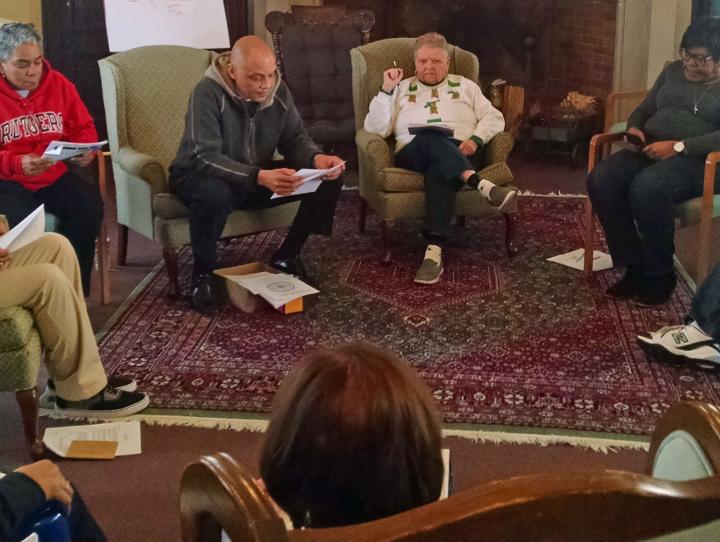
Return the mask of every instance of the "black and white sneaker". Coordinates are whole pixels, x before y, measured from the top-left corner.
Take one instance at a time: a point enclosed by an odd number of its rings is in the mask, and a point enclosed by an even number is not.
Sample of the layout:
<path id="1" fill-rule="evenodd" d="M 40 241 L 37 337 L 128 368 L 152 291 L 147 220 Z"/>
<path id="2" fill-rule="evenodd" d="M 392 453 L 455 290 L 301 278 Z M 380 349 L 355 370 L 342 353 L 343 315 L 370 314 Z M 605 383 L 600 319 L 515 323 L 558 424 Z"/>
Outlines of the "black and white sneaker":
<path id="1" fill-rule="evenodd" d="M 648 336 L 643 335 L 637 336 L 637 342 L 648 358 L 658 361 L 663 361 L 675 363 L 693 363 L 701 368 L 708 369 L 720 368 L 720 344 L 711 337 L 705 334 L 694 322 L 688 325 L 666 326 Z"/>
<path id="2" fill-rule="evenodd" d="M 120 375 L 113 374 L 108 377 L 108 387 L 122 391 L 133 392 L 137 389 L 137 383 L 134 379 Z M 57 395 L 54 383 L 52 379 L 48 379 L 46 388 L 42 395 L 39 397 L 39 404 L 40 408 L 53 410 L 56 402 Z"/>
<path id="3" fill-rule="evenodd" d="M 123 417 L 138 413 L 149 405 L 149 397 L 146 393 L 122 391 L 111 387 L 107 387 L 89 399 L 77 401 L 70 401 L 58 396 L 54 407 L 54 413 L 67 417 L 90 418 L 108 418 Z"/>

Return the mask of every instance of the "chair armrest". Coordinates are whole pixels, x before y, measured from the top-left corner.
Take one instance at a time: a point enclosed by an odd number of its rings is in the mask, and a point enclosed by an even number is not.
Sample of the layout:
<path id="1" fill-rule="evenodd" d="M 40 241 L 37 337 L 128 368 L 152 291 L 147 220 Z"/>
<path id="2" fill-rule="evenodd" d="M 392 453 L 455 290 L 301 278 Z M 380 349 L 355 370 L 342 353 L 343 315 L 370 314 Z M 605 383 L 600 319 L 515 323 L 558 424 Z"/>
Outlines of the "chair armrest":
<path id="1" fill-rule="evenodd" d="M 514 145 L 514 139 L 512 135 L 506 132 L 501 132 L 495 136 L 486 144 L 485 151 L 485 164 L 489 165 L 497 163 L 506 162 L 509 155 Z"/>
<path id="2" fill-rule="evenodd" d="M 647 469 L 648 474 L 653 474 L 657 461 L 668 436 L 678 432 L 683 432 L 688 435 L 696 442 L 709 465 L 714 471 L 716 475 L 720 472 L 720 409 L 708 403 L 688 401 L 675 403 L 660 419 L 652 436 Z"/>
<path id="3" fill-rule="evenodd" d="M 597 163 L 602 157 L 603 151 L 610 143 L 624 139 L 624 133 L 602 133 L 594 135 L 591 139 L 589 147 L 588 166 L 588 172 L 592 171 Z"/>
<path id="4" fill-rule="evenodd" d="M 118 152 L 113 154 L 113 158 L 120 167 L 126 172 L 135 177 L 146 181 L 151 187 L 152 194 L 167 192 L 169 191 L 168 187 L 167 176 L 164 168 L 157 159 L 153 157 L 135 150 L 130 147 L 121 147 Z"/>
<path id="5" fill-rule="evenodd" d="M 379 135 L 370 133 L 361 129 L 356 134 L 355 139 L 359 152 L 372 160 L 376 169 L 379 170 L 393 166 L 393 159 L 389 145 L 387 141 Z"/>

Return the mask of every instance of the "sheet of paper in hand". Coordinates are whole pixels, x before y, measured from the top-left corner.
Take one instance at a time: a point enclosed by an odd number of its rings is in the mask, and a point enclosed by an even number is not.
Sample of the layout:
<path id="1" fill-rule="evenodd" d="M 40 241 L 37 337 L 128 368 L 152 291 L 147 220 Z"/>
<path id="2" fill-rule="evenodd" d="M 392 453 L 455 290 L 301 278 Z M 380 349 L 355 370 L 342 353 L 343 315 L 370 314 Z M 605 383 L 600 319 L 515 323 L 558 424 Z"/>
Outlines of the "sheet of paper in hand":
<path id="1" fill-rule="evenodd" d="M 416 135 L 420 132 L 424 130 L 431 130 L 439 132 L 449 137 L 454 137 L 454 128 L 446 124 L 439 123 L 423 124 L 418 124 L 412 123 L 408 125 L 408 130 L 411 135 Z"/>
<path id="2" fill-rule="evenodd" d="M 295 195 L 299 195 L 316 191 L 325 176 L 340 171 L 346 162 L 344 160 L 343 162 L 331 168 L 325 169 L 301 169 L 296 172 L 296 175 L 303 178 L 303 184 L 296 190 L 293 193 L 285 195 L 273 194 L 270 199 L 280 198 Z"/>
<path id="3" fill-rule="evenodd" d="M 45 225 L 45 216 L 44 205 L 41 205 L 8 232 L 0 236 L 0 248 L 8 249 L 11 253 L 38 239 L 44 233 Z"/>
<path id="4" fill-rule="evenodd" d="M 104 145 L 107 144 L 107 140 L 90 143 L 77 143 L 58 141 L 54 140 L 49 143 L 42 156 L 43 159 L 49 159 L 55 161 L 60 161 L 84 154 L 89 151 L 98 150 Z"/>

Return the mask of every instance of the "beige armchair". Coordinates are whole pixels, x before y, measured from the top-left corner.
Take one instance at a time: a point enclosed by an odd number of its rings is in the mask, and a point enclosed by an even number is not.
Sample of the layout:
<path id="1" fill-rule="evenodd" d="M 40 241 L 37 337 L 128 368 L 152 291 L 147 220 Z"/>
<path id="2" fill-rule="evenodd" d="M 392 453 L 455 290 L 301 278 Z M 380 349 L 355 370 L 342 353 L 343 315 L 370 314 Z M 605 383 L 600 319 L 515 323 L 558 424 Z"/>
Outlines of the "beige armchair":
<path id="1" fill-rule="evenodd" d="M 215 53 L 203 50 L 177 46 L 146 46 L 115 54 L 99 61 L 108 132 L 116 190 L 119 231 L 118 265 L 126 264 L 128 227 L 161 244 L 170 282 L 170 294 L 178 294 L 177 250 L 190 243 L 187 207 L 168 190 L 168 168 L 176 154 L 183 131 L 185 115 L 192 90 L 203 76 Z M 223 238 L 249 234 L 290 225 L 297 210 L 297 202 L 268 209 L 232 212 L 223 231 Z"/>
<path id="2" fill-rule="evenodd" d="M 394 138 L 385 138 L 363 131 L 363 123 L 371 100 L 377 93 L 382 83 L 383 72 L 394 62 L 408 74 L 414 73 L 413 38 L 392 38 L 369 43 L 351 50 L 354 112 L 359 163 L 360 231 L 364 231 L 367 206 L 379 215 L 384 256 L 385 262 L 390 260 L 390 249 L 388 237 L 388 224 L 399 218 L 422 218 L 425 214 L 425 198 L 423 176 L 419 173 L 393 166 Z M 513 146 L 513 137 L 507 133 L 501 133 L 488 142 L 484 150 L 484 166 L 478 175 L 500 185 L 510 183 L 513 178 L 506 161 Z M 478 191 L 464 188 L 457 195 L 455 213 L 458 217 L 475 216 L 497 212 Z M 450 73 L 458 74 L 479 83 L 479 64 L 476 55 L 451 45 Z M 506 233 L 505 244 L 508 255 L 514 255 L 515 208 L 503 214 L 506 222 Z"/>

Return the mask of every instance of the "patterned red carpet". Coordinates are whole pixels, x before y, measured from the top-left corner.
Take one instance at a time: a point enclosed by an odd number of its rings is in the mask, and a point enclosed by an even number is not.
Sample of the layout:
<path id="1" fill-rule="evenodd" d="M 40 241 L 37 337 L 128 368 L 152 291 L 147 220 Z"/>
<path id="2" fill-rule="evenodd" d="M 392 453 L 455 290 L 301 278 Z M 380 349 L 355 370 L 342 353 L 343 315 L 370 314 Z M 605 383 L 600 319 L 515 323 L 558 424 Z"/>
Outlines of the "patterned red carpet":
<path id="1" fill-rule="evenodd" d="M 279 382 L 300 355 L 320 345 L 331 345 L 352 339 L 368 340 L 395 350 L 408 359 L 430 385 L 447 421 L 553 427 L 641 434 L 650 433 L 658 416 L 673 402 L 684 398 L 718 402 L 720 386 L 715 374 L 647 362 L 635 342 L 635 334 L 680 321 L 690 304 L 690 290 L 680 283 L 669 305 L 651 309 L 605 299 L 601 291 L 618 276 L 614 270 L 598 274 L 591 284 L 584 282 L 580 272 L 544 261 L 548 257 L 580 247 L 582 239 L 582 198 L 525 196 L 519 201 L 519 255 L 509 260 L 502 249 L 503 219 L 491 216 L 471 220 L 444 253 L 445 273 L 437 286 L 419 286 L 411 280 L 425 248 L 416 223 L 408 222 L 395 225 L 395 259 L 390 266 L 381 266 L 377 222 L 371 216 L 366 234 L 356 234 L 356 194 L 344 194 L 337 212 L 336 233 L 332 239 L 311 238 L 303 255 L 321 293 L 306 300 L 306 312 L 285 317 L 268 307 L 250 316 L 228 306 L 217 317 L 204 317 L 190 310 L 186 300 L 170 300 L 166 295 L 167 276 L 159 271 L 120 317 L 100 345 L 108 369 L 134 375 L 157 407 L 267 412 Z M 273 232 L 231 241 L 222 247 L 225 265 L 267 259 L 285 232 Z M 188 250 L 181 257 L 181 271 L 186 278 L 191 270 Z"/>

